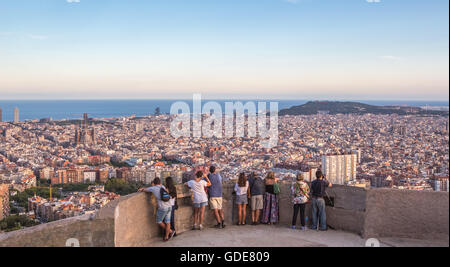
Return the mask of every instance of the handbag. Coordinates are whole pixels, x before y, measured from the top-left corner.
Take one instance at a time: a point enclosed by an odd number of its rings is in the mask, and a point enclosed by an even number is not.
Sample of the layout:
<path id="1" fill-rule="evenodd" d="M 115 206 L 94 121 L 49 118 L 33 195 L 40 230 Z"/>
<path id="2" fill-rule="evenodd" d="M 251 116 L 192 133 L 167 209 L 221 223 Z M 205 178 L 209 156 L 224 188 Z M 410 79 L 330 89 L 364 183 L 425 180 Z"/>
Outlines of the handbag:
<path id="1" fill-rule="evenodd" d="M 279 187 L 278 183 L 275 183 L 274 186 L 274 194 L 279 195 L 281 192 L 280 185 Z"/>
<path id="2" fill-rule="evenodd" d="M 305 204 L 307 203 L 311 200 L 309 195 L 304 192 L 303 187 L 302 189 L 299 185 L 299 189 L 302 191 L 303 195 L 306 199 Z"/>

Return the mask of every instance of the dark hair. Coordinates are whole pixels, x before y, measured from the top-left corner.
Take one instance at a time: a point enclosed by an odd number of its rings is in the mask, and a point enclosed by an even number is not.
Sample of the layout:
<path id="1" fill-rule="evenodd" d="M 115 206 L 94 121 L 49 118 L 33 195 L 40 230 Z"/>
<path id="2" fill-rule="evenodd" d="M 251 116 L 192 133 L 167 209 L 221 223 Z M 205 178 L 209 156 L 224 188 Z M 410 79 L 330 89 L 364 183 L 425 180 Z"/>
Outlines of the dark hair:
<path id="1" fill-rule="evenodd" d="M 203 177 L 203 172 L 202 171 L 198 171 L 196 174 L 196 177 L 199 178 Z"/>
<path id="2" fill-rule="evenodd" d="M 318 170 L 316 173 L 316 178 L 319 179 L 323 178 L 324 176 L 321 170 Z"/>
<path id="3" fill-rule="evenodd" d="M 211 166 L 209 170 L 210 170 L 210 173 L 214 173 L 216 171 L 216 167 L 215 166 Z"/>
<path id="4" fill-rule="evenodd" d="M 167 177 L 165 181 L 166 185 L 166 189 L 167 188 L 169 193 L 172 198 L 176 198 L 177 196 L 177 190 L 174 181 L 172 177 Z"/>
<path id="5" fill-rule="evenodd" d="M 245 174 L 246 173 L 241 173 L 239 176 L 238 183 L 239 187 L 245 187 L 247 184 L 247 178 Z"/>
<path id="6" fill-rule="evenodd" d="M 153 180 L 153 184 L 156 185 L 161 185 L 161 179 L 157 177 Z"/>

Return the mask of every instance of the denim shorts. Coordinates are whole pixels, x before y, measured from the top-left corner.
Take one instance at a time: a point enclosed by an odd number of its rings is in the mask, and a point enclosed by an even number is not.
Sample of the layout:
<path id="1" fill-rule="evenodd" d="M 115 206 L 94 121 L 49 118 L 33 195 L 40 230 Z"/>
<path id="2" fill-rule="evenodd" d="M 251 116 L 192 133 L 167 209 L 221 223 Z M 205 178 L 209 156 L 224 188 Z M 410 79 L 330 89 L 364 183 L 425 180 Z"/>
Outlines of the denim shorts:
<path id="1" fill-rule="evenodd" d="M 236 198 L 236 204 L 239 205 L 243 205 L 243 204 L 247 205 L 248 203 L 248 195 L 246 194 L 244 195 L 237 195 Z"/>
<path id="2" fill-rule="evenodd" d="M 167 210 L 162 210 L 158 209 L 157 211 L 156 218 L 156 223 L 158 224 L 163 222 L 166 223 L 170 223 L 171 221 L 171 214 L 172 208 L 168 208 Z"/>
<path id="3" fill-rule="evenodd" d="M 208 202 L 204 202 L 202 203 L 195 203 L 193 204 L 194 208 L 199 208 L 208 206 Z"/>

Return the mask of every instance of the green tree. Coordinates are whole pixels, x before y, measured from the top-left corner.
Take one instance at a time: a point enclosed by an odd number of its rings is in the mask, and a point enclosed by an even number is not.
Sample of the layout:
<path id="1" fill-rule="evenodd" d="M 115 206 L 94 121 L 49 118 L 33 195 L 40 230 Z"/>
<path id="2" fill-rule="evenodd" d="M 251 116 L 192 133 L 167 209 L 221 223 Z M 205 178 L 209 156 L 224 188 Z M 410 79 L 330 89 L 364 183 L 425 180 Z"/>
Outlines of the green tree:
<path id="1" fill-rule="evenodd" d="M 29 227 L 37 225 L 38 223 L 24 215 L 12 215 L 0 221 L 0 229 L 6 232 L 15 231 L 13 230 L 18 230 L 24 227 Z"/>
<path id="2" fill-rule="evenodd" d="M 138 192 L 139 187 L 140 189 L 143 185 L 142 183 L 130 182 L 128 182 L 122 179 L 113 178 L 113 179 L 108 180 L 106 184 L 105 185 L 105 191 L 111 192 L 122 195 L 127 195 Z"/>

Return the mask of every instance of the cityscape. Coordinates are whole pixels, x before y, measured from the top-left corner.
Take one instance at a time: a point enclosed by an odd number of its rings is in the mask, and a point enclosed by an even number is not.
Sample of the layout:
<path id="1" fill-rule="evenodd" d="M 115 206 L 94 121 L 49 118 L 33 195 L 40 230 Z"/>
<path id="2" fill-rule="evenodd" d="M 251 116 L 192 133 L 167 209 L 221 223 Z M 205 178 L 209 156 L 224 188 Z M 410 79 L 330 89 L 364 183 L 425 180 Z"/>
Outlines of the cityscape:
<path id="1" fill-rule="evenodd" d="M 2 186 L 2 218 L 8 216 L 13 210 L 41 223 L 79 215 L 92 213 L 121 195 L 116 192 L 105 192 L 105 184 L 116 179 L 139 185 L 150 185 L 155 178 L 173 177 L 179 185 L 193 178 L 194 173 L 199 170 L 207 171 L 209 165 L 217 166 L 225 180 L 236 180 L 240 172 L 253 173 L 263 177 L 272 170 L 282 180 L 292 182 L 298 173 L 304 173 L 310 183 L 315 179 L 316 170 L 322 170 L 331 183 L 366 188 L 392 188 L 402 190 L 417 190 L 449 192 L 449 150 L 448 117 L 442 116 L 350 114 L 331 115 L 321 112 L 315 115 L 283 116 L 279 118 L 279 144 L 273 148 L 261 147 L 258 138 L 174 138 L 170 133 L 170 123 L 173 118 L 171 114 L 161 114 L 158 108 L 153 114 L 144 117 L 90 118 L 86 112 L 80 120 L 64 121 L 53 121 L 49 119 L 19 122 L 19 109 L 15 108 L 15 122 L 0 122 L 0 179 Z M 63 185 L 86 184 L 91 189 L 86 192 L 61 192 L 61 199 L 31 195 L 25 205 L 7 199 L 38 186 L 53 187 L 53 192 L 62 191 Z"/>
<path id="2" fill-rule="evenodd" d="M 316 256 L 298 254 L 298 247 L 449 247 L 449 168 L 449 0 L 390 1 L 386 0 L 214 0 L 124 1 L 54 0 L 50 1 L 4 0 L 0 4 L 0 247 L 140 247 L 169 248 L 167 256 L 159 252 L 151 254 L 152 260 L 165 264 L 204 263 L 274 263 L 297 254 L 299 261 Z"/>

